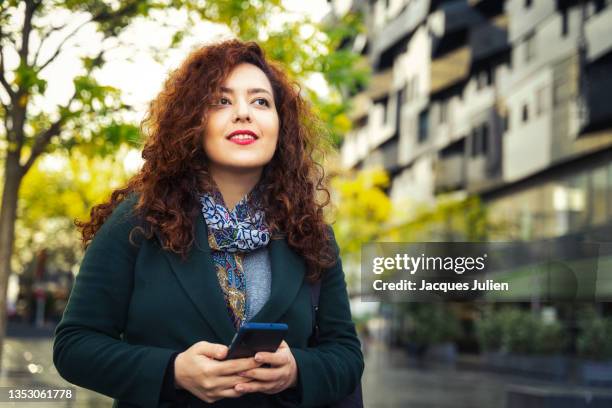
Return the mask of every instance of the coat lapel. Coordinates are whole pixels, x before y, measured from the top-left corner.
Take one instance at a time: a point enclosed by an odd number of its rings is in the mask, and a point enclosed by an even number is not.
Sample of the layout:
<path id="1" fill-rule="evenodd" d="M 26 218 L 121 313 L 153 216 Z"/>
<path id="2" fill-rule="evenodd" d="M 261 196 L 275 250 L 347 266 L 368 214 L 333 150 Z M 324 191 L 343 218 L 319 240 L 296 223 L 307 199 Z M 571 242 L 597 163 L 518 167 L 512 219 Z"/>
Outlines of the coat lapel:
<path id="1" fill-rule="evenodd" d="M 200 314 L 209 324 L 222 343 L 229 345 L 235 333 L 235 329 L 232 323 L 227 310 L 223 293 L 218 281 L 208 242 L 207 229 L 203 216 L 196 216 L 195 225 L 195 244 L 184 262 L 178 255 L 166 250 L 162 251 L 167 258 L 176 277 Z M 302 259 L 290 249 L 285 239 L 272 239 L 268 245 L 272 277 L 270 298 L 253 318 L 251 322 L 275 322 L 283 315 L 293 302 L 304 280 L 305 265 Z"/>
<path id="2" fill-rule="evenodd" d="M 202 317 L 207 321 L 223 344 L 229 344 L 235 334 L 235 330 L 226 307 L 224 296 L 217 278 L 207 238 L 207 229 L 203 216 L 197 216 L 195 222 L 195 243 L 184 262 L 179 255 L 166 250 L 162 251 L 169 261 L 174 273 L 185 291 Z"/>

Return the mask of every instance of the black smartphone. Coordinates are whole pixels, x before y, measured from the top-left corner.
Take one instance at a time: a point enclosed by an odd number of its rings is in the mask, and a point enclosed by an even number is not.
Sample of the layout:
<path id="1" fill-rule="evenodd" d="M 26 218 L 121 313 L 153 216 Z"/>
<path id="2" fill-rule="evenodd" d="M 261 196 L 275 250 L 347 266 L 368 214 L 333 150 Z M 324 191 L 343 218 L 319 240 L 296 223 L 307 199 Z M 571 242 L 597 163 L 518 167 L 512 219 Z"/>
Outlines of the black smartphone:
<path id="1" fill-rule="evenodd" d="M 288 325 L 281 323 L 247 323 L 242 325 L 234 337 L 229 347 L 227 359 L 234 359 L 239 358 L 252 357 L 258 352 L 275 352 L 285 337 L 288 331 Z"/>

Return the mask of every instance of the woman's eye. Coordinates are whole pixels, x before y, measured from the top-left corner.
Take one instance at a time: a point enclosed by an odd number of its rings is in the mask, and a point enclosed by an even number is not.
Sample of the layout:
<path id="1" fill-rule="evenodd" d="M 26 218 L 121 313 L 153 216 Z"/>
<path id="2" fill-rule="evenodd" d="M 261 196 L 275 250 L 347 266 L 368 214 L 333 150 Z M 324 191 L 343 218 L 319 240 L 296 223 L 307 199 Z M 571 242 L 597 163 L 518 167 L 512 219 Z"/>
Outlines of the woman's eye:
<path id="1" fill-rule="evenodd" d="M 219 105 L 225 105 L 230 103 L 229 99 L 225 98 L 226 97 L 221 97 L 218 102 Z"/>
<path id="2" fill-rule="evenodd" d="M 262 98 L 259 98 L 255 100 L 256 103 L 262 106 L 270 106 L 270 104 L 266 99 Z"/>

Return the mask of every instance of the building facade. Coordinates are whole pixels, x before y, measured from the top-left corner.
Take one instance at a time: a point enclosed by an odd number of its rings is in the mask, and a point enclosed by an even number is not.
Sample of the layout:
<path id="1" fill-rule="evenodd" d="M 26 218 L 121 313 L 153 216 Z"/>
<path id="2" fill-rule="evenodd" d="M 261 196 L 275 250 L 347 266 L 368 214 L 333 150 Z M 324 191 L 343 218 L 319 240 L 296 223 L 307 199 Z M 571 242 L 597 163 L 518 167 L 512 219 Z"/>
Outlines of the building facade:
<path id="1" fill-rule="evenodd" d="M 497 1 L 481 0 L 377 0 L 352 2 L 350 9 L 364 13 L 367 32 L 349 44 L 366 57 L 374 71 L 369 87 L 352 96 L 354 129 L 345 137 L 341 149 L 342 161 L 345 168 L 360 169 L 382 165 L 391 175 L 390 197 L 398 206 L 405 200 L 428 204 L 435 203 L 440 194 L 461 193 L 482 196 L 492 220 L 511 225 L 499 239 L 542 239 L 578 233 L 594 233 L 593 238 L 607 241 L 606 231 L 612 222 L 612 105 L 609 101 L 612 87 L 612 1 L 518 0 Z"/>

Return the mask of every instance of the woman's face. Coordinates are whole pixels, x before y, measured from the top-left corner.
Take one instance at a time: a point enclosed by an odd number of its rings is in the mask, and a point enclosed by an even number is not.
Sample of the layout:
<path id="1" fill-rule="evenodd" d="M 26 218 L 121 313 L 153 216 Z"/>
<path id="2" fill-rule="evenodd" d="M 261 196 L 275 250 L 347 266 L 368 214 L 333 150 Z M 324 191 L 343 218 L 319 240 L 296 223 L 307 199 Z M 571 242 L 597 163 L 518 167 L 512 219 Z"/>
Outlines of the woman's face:
<path id="1" fill-rule="evenodd" d="M 273 92 L 271 84 L 264 72 L 253 64 L 241 63 L 232 70 L 221 86 L 219 95 L 209 110 L 203 143 L 205 152 L 208 159 L 211 173 L 218 171 L 242 172 L 250 170 L 261 172 L 264 166 L 272 159 L 277 145 L 279 129 L 279 119 L 274 100 Z"/>

